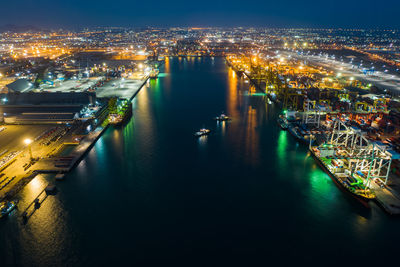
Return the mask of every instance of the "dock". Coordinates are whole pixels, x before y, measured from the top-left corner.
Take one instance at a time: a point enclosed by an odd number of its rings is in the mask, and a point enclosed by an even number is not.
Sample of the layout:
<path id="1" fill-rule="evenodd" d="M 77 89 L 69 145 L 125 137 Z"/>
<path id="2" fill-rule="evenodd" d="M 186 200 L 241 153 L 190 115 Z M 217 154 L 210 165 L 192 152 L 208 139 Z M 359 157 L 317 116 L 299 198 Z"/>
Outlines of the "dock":
<path id="1" fill-rule="evenodd" d="M 38 173 L 65 173 L 69 172 L 79 163 L 95 144 L 96 142 L 106 130 L 108 127 L 108 125 L 104 127 L 99 127 L 89 134 L 82 140 L 80 144 L 75 147 L 68 156 L 60 158 L 52 158 L 44 159 L 37 163 L 35 170 Z"/>
<path id="2" fill-rule="evenodd" d="M 373 190 L 376 196 L 376 200 L 379 205 L 388 213 L 391 215 L 400 215 L 400 199 L 395 196 L 391 191 L 384 187 L 382 188 L 375 183 L 376 182 L 371 182 L 371 187 Z"/>
<path id="3" fill-rule="evenodd" d="M 265 94 L 266 94 L 266 91 L 262 89 L 260 85 L 249 75 L 246 72 L 238 70 L 230 61 L 226 58 L 227 65 L 233 69 L 238 75 L 242 73 L 255 87 L 257 89 L 261 92 Z"/>
<path id="4" fill-rule="evenodd" d="M 74 167 L 78 165 L 95 144 L 96 142 L 108 128 L 110 124 L 106 124 L 95 129 L 82 137 L 80 141 L 75 140 L 69 136 L 62 136 L 56 140 L 49 146 L 42 146 L 44 144 L 34 143 L 34 155 L 42 154 L 43 156 L 35 159 L 35 161 L 30 161 L 24 154 L 27 152 L 20 151 L 15 157 L 5 164 L 0 167 L 1 175 L 0 188 L 4 190 L 0 193 L 0 200 L 5 199 L 11 199 L 28 183 L 38 174 L 45 173 L 51 173 L 60 174 L 56 180 L 61 180 L 60 175 L 63 179 L 65 174 L 71 171 Z M 150 78 L 146 75 L 141 82 L 137 84 L 137 89 L 132 91 L 132 95 L 127 96 L 129 102 L 131 102 L 146 84 Z M 65 145 L 70 145 L 74 146 L 70 152 L 66 155 L 59 155 Z M 10 174 L 8 173 L 15 173 L 15 176 Z M 24 168 L 20 167 L 24 164 Z"/>

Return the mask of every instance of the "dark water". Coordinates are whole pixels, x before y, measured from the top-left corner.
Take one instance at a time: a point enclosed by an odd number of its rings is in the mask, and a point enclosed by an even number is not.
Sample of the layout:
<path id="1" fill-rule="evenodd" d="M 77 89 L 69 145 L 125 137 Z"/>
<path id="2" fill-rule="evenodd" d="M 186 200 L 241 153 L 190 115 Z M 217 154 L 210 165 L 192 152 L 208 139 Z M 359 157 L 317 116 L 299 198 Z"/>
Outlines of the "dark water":
<path id="1" fill-rule="evenodd" d="M 390 218 L 374 204 L 367 210 L 340 191 L 307 154 L 307 149 L 297 143 L 287 132 L 280 130 L 276 124 L 277 108 L 266 101 L 263 96 L 251 96 L 247 94 L 248 84 L 235 78 L 234 73 L 225 66 L 223 58 L 174 59 L 167 61 L 162 76 L 139 93 L 134 102 L 134 114 L 132 120 L 122 129 L 108 129 L 88 155 L 64 181 L 58 183 L 59 194 L 49 197 L 24 227 L 20 222 L 20 209 L 0 223 L 0 265 L 51 266 L 118 266 L 123 265 L 146 266 L 232 266 L 301 264 L 324 265 L 331 263 L 371 263 L 376 261 L 396 259 L 400 238 L 400 224 L 398 219 Z M 40 191 L 49 177 L 40 176 L 31 182 L 21 194 L 24 199 L 20 204 L 21 208 Z M 204 125 L 214 130 L 208 138 L 194 139 L 193 132 Z M 211 119 L 223 111 L 234 117 L 232 122 L 219 124 Z"/>

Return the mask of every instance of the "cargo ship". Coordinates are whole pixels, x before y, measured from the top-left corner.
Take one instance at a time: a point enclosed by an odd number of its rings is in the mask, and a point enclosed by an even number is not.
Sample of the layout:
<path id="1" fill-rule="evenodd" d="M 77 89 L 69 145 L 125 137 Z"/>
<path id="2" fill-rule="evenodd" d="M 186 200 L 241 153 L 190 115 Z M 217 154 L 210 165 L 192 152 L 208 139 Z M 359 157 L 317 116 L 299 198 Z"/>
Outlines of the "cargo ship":
<path id="1" fill-rule="evenodd" d="M 114 126 L 119 126 L 123 124 L 129 120 L 132 115 L 132 106 L 130 101 L 125 101 L 125 102 L 121 104 L 122 105 L 118 107 L 118 111 L 115 113 L 110 113 L 109 116 L 109 124 L 113 125 Z"/>
<path id="2" fill-rule="evenodd" d="M 289 123 L 285 116 L 281 115 L 280 115 L 277 121 L 278 125 L 284 130 L 287 130 L 288 128 Z"/>
<path id="3" fill-rule="evenodd" d="M 157 69 L 152 69 L 149 74 L 149 78 L 151 79 L 155 79 L 157 78 L 159 74 L 159 70 Z"/>
<path id="4" fill-rule="evenodd" d="M 365 180 L 359 172 L 353 173 L 345 166 L 347 161 L 345 157 L 336 156 L 336 154 L 334 146 L 330 144 L 324 144 L 319 146 L 310 147 L 310 151 L 312 155 L 320 166 L 331 178 L 338 186 L 340 188 L 347 192 L 358 200 L 366 206 L 368 206 L 368 201 L 373 199 L 376 197 L 373 191 L 365 185 Z"/>
<path id="5" fill-rule="evenodd" d="M 306 131 L 300 128 L 297 124 L 298 123 L 288 123 L 287 129 L 289 132 L 291 134 L 299 141 L 304 144 L 309 145 L 311 141 L 311 145 L 312 144 L 314 140 L 311 138 L 311 134 L 308 133 L 308 131 Z"/>

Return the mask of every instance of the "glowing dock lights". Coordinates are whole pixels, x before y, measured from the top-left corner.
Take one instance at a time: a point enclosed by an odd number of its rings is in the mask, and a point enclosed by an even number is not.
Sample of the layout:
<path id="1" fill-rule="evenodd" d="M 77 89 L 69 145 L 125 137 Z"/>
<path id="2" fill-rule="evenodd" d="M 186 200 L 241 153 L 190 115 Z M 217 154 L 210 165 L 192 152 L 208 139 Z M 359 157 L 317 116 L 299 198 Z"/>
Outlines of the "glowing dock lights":
<path id="1" fill-rule="evenodd" d="M 27 146 L 29 151 L 30 158 L 31 162 L 33 159 L 31 147 L 32 139 L 28 138 L 25 138 L 27 139 L 23 139 L 25 140 L 23 141 L 26 146 Z"/>

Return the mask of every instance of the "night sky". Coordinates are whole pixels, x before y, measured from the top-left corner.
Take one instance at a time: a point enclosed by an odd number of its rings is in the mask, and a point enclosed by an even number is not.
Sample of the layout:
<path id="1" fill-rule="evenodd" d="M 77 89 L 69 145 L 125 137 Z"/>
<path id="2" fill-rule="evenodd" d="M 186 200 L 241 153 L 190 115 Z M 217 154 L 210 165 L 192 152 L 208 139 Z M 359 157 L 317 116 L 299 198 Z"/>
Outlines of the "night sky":
<path id="1" fill-rule="evenodd" d="M 362 1 L 348 0 L 323 1 L 319 0 L 242 0 L 199 0 L 195 1 L 187 0 L 152 0 L 148 1 L 126 0 L 9 0 L 2 0 L 1 7 L 0 25 L 11 24 L 22 26 L 27 25 L 50 28 L 62 27 L 67 28 L 73 28 L 89 26 L 229 26 L 295 27 L 319 27 L 324 28 L 333 27 L 356 28 L 400 28 L 400 0 L 366 0 Z"/>

